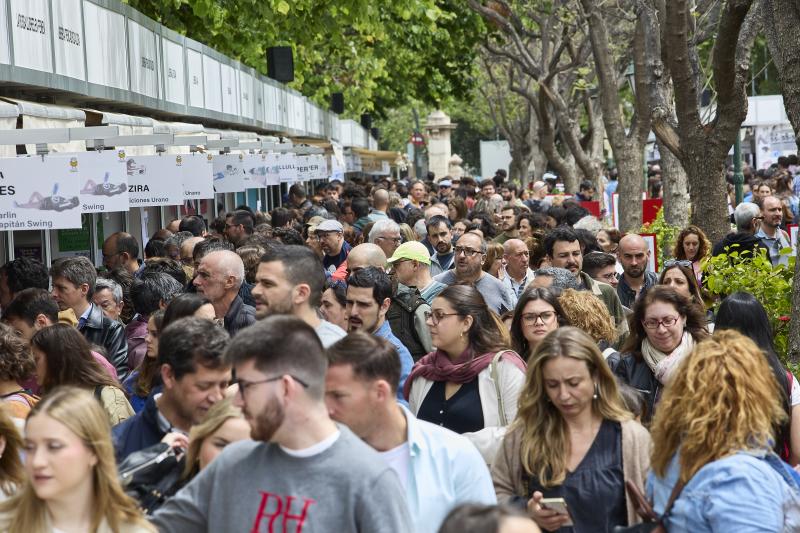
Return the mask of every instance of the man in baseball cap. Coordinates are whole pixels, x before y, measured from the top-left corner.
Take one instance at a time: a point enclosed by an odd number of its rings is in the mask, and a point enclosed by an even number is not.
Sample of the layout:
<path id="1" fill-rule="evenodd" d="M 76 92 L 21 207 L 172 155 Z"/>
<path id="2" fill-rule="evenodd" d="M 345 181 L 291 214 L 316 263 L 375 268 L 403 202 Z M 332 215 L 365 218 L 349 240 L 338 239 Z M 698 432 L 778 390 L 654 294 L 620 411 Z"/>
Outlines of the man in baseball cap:
<path id="1" fill-rule="evenodd" d="M 323 264 L 326 270 L 331 273 L 335 272 L 338 267 L 345 261 L 351 249 L 350 245 L 343 239 L 343 227 L 341 223 L 336 220 L 327 219 L 321 222 L 317 225 L 314 231 L 315 237 L 319 241 L 320 247 L 324 253 Z"/>
<path id="2" fill-rule="evenodd" d="M 431 259 L 426 248 L 422 243 L 415 241 L 410 241 L 400 245 L 393 255 L 388 260 L 397 278 L 398 282 L 408 287 L 413 287 L 418 289 L 423 299 L 430 304 L 435 296 L 447 286 L 433 280 L 430 271 Z"/>

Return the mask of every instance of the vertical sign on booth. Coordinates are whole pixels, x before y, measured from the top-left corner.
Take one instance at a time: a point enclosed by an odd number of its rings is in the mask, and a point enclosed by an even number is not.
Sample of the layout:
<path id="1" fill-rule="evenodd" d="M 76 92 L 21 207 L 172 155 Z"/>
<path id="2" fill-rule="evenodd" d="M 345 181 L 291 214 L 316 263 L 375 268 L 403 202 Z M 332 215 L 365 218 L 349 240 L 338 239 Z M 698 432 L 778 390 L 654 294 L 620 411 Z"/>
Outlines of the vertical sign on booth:
<path id="1" fill-rule="evenodd" d="M 155 33 L 128 18 L 130 66 L 130 89 L 140 94 L 154 98 L 158 98 L 158 60 Z"/>
<path id="2" fill-rule="evenodd" d="M 203 55 L 203 71 L 204 97 L 205 109 L 213 111 L 222 112 L 222 99 L 220 75 L 220 63 L 212 58 Z"/>
<path id="3" fill-rule="evenodd" d="M 225 64 L 221 64 L 222 98 L 222 112 L 233 115 L 239 116 L 239 102 L 237 76 L 237 71 L 230 66 Z"/>
<path id="4" fill-rule="evenodd" d="M 165 99 L 170 102 L 182 105 L 186 103 L 183 48 L 182 46 L 162 37 L 163 50 L 164 50 L 163 58 L 162 75 L 165 82 Z"/>
<path id="5" fill-rule="evenodd" d="M 87 61 L 87 82 L 128 90 L 127 46 L 125 39 L 126 32 L 125 17 L 119 14 L 99 6 L 91 2 L 84 1 L 84 24 L 86 41 L 85 46 Z"/>
<path id="6" fill-rule="evenodd" d="M 61 0 L 53 3 L 53 20 L 55 63 L 55 73 L 82 80 L 86 79 L 84 60 L 83 24 L 81 17 L 81 0 Z"/>
<path id="7" fill-rule="evenodd" d="M 205 108 L 204 97 L 203 57 L 201 53 L 187 48 L 187 66 L 189 94 L 189 105 L 198 108 Z"/>
<path id="8" fill-rule="evenodd" d="M 8 26 L 8 14 L 6 2 L 0 2 L 0 27 L 4 31 L 0 31 L 0 63 L 6 64 L 10 64 L 10 46 L 8 33 L 6 29 Z"/>
<path id="9" fill-rule="evenodd" d="M 40 71 L 53 72 L 51 31 L 49 5 L 48 0 L 16 0 L 11 3 L 11 32 L 15 54 L 14 59 L 15 65 Z"/>

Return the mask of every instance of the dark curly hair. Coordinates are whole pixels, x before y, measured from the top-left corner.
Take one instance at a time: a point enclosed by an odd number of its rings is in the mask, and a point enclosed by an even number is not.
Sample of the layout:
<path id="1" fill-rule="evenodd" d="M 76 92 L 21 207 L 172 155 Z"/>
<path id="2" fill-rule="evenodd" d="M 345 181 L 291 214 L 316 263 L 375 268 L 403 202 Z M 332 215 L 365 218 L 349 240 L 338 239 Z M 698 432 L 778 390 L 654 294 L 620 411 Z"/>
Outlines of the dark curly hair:
<path id="1" fill-rule="evenodd" d="M 29 349 L 11 327 L 0 322 L 0 379 L 7 381 L 12 381 L 20 382 L 28 379 L 35 373 L 35 363 Z"/>

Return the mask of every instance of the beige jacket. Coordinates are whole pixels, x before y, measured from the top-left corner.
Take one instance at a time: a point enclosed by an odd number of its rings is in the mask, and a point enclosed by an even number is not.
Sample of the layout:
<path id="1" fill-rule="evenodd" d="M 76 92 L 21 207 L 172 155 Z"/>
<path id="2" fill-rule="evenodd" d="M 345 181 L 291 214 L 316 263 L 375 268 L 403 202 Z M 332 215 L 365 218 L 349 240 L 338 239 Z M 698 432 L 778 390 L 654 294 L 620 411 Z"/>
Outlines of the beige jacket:
<path id="1" fill-rule="evenodd" d="M 105 386 L 101 388 L 100 397 L 100 401 L 109 418 L 110 424 L 114 426 L 131 417 L 135 414 L 123 391 L 117 387 L 109 386 Z"/>
<path id="2" fill-rule="evenodd" d="M 497 365 L 497 370 L 501 399 L 497 398 L 497 390 L 491 375 L 491 365 L 478 374 L 478 389 L 481 403 L 485 428 L 479 431 L 464 434 L 479 450 L 487 464 L 491 465 L 496 453 L 499 449 L 506 431 L 506 425 L 513 421 L 516 416 L 519 397 L 525 381 L 525 374 L 511 362 L 501 359 Z M 422 377 L 417 377 L 412 384 L 409 396 L 409 403 L 411 411 L 416 415 L 434 382 Z M 500 420 L 499 399 L 502 403 L 506 419 L 505 424 Z"/>
<path id="3" fill-rule="evenodd" d="M 492 477 L 499 504 L 507 503 L 513 496 L 519 496 L 526 501 L 530 498 L 523 477 L 523 467 L 521 461 L 521 442 L 522 430 L 516 425 L 507 434 L 493 464 L 492 471 Z M 644 493 L 645 480 L 650 466 L 651 439 L 647 430 L 637 422 L 633 420 L 621 422 L 622 436 L 622 444 L 623 474 L 625 481 L 632 480 L 640 489 Z M 636 512 L 634 503 L 626 492 L 626 498 L 628 521 L 629 526 L 642 521 Z"/>

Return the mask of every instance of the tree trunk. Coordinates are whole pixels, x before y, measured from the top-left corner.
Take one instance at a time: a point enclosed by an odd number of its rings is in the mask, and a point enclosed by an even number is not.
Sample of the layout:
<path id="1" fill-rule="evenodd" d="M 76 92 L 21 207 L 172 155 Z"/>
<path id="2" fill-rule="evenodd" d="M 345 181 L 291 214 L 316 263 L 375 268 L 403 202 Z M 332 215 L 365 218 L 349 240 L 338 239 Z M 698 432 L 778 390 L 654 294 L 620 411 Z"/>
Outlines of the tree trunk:
<path id="1" fill-rule="evenodd" d="M 511 152 L 512 158 L 509 167 L 509 180 L 519 182 L 523 188 L 527 186 L 528 178 L 528 168 L 532 159 L 531 150 L 512 150 Z"/>
<path id="2" fill-rule="evenodd" d="M 641 196 L 644 164 L 644 154 L 629 146 L 619 156 L 615 153 L 618 172 L 618 189 L 619 199 L 628 199 L 619 203 L 619 212 L 618 229 L 623 232 L 638 232 L 642 224 Z M 629 141 L 624 144 L 636 144 Z"/>
<path id="3" fill-rule="evenodd" d="M 661 158 L 661 164 L 663 180 L 663 205 L 665 221 L 669 224 L 682 228 L 686 227 L 689 222 L 689 200 L 687 175 L 681 163 L 669 149 L 659 142 L 658 145 Z"/>
<path id="4" fill-rule="evenodd" d="M 692 210 L 691 221 L 705 232 L 711 242 L 716 243 L 731 231 L 727 203 L 724 157 L 714 153 L 705 143 L 697 142 L 686 142 L 684 146 L 685 159 L 684 163 L 690 185 L 692 201 Z"/>
<path id="5" fill-rule="evenodd" d="M 796 142 L 800 151 L 800 88 L 800 64 L 797 59 L 800 55 L 800 44 L 794 34 L 800 26 L 800 8 L 795 0 L 764 0 L 764 25 L 771 30 L 766 32 L 770 52 L 779 74 L 784 104 L 788 117 L 794 129 Z M 800 260 L 796 260 L 792 294 L 792 313 L 789 325 L 788 348 L 788 360 L 796 364 L 800 361 Z"/>
<path id="6" fill-rule="evenodd" d="M 537 139 L 532 148 L 532 156 L 531 163 L 529 167 L 529 174 L 533 181 L 540 181 L 547 169 L 548 160 L 546 155 L 540 145 Z"/>

